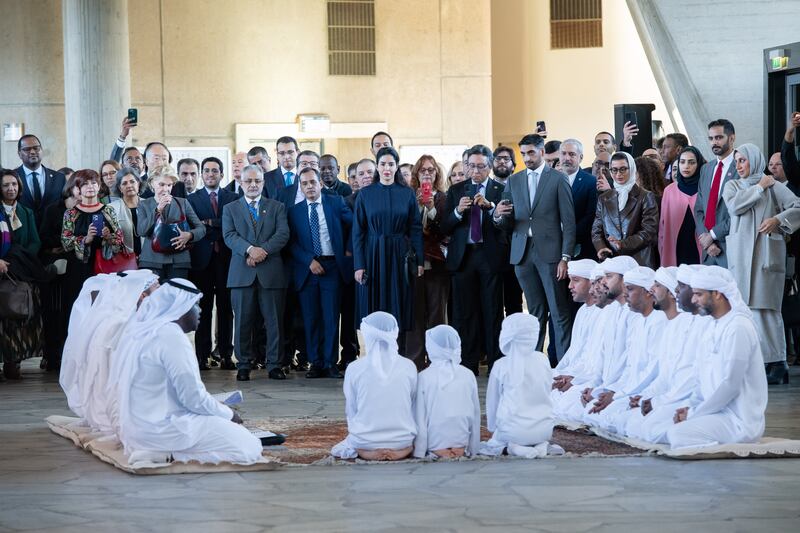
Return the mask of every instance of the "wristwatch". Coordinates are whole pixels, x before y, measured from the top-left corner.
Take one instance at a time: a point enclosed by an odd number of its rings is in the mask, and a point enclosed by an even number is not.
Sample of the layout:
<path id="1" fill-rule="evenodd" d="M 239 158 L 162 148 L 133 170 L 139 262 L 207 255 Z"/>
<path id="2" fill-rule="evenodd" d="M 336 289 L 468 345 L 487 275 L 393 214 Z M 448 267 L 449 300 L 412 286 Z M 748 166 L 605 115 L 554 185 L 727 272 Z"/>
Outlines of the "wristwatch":
<path id="1" fill-rule="evenodd" d="M 572 258 L 568 255 L 562 255 L 562 261 L 569 262 L 571 259 Z"/>

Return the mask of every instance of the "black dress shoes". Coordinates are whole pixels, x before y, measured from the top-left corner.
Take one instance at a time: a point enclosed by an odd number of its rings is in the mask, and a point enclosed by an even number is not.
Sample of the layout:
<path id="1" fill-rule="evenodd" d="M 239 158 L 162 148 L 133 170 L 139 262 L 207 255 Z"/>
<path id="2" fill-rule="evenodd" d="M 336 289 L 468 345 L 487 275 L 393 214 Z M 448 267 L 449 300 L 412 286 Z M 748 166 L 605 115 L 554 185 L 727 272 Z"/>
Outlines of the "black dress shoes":
<path id="1" fill-rule="evenodd" d="M 244 369 L 240 369 L 237 373 L 236 380 L 239 381 L 249 381 L 250 379 L 250 370 Z"/>
<path id="2" fill-rule="evenodd" d="M 789 368 L 786 361 L 779 361 L 765 364 L 765 369 L 767 376 L 768 385 L 784 384 L 788 384 L 789 380 Z"/>
<path id="3" fill-rule="evenodd" d="M 334 367 L 328 370 L 328 377 L 336 379 L 342 379 L 344 378 L 344 374 L 343 374 L 335 367 Z"/>
<path id="4" fill-rule="evenodd" d="M 223 358 L 221 362 L 220 363 L 220 368 L 224 370 L 236 370 L 236 365 L 229 357 L 227 358 Z"/>
<path id="5" fill-rule="evenodd" d="M 208 359 L 202 359 L 199 363 L 199 370 L 201 371 L 205 371 L 210 370 L 210 367 L 208 363 Z"/>
<path id="6" fill-rule="evenodd" d="M 269 379 L 280 380 L 285 380 L 287 376 L 285 372 L 280 368 L 275 368 L 271 370 L 270 370 L 268 375 Z"/>
<path id="7" fill-rule="evenodd" d="M 306 374 L 306 378 L 311 379 L 320 378 L 325 378 L 328 374 L 325 369 L 317 367 L 312 366 L 310 370 Z"/>

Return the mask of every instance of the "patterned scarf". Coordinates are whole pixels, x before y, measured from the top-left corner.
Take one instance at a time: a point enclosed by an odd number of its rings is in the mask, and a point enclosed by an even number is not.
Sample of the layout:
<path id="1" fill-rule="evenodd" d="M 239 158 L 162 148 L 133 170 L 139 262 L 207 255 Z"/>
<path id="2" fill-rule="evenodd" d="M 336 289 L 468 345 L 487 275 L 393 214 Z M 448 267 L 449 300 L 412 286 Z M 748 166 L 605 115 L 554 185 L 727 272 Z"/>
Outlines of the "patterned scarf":
<path id="1" fill-rule="evenodd" d="M 0 258 L 4 258 L 8 252 L 11 246 L 11 241 L 12 235 L 6 214 L 4 209 L 0 211 Z"/>

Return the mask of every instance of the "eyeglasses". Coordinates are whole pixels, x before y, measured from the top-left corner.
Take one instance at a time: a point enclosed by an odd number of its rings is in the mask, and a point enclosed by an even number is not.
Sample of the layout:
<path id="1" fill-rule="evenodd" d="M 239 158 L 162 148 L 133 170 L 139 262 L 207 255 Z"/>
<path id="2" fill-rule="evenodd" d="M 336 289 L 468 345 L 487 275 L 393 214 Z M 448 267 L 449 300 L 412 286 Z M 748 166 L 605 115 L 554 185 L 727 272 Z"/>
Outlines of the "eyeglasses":
<path id="1" fill-rule="evenodd" d="M 493 159 L 498 162 L 509 162 L 512 160 L 511 157 L 507 156 L 498 156 Z"/>
<path id="2" fill-rule="evenodd" d="M 610 172 L 612 175 L 615 174 L 623 174 L 629 171 L 629 167 L 620 167 L 616 168 L 610 168 Z"/>
<path id="3" fill-rule="evenodd" d="M 436 169 L 432 167 L 424 167 L 419 169 L 420 174 L 434 174 L 436 171 Z"/>
<path id="4" fill-rule="evenodd" d="M 471 170 L 478 170 L 482 171 L 488 169 L 488 165 L 484 164 L 476 164 L 470 163 L 466 166 Z"/>
<path id="5" fill-rule="evenodd" d="M 318 169 L 319 167 L 319 163 L 315 161 L 300 161 L 297 165 L 301 168 L 306 168 L 310 167 L 311 168 Z"/>
<path id="6" fill-rule="evenodd" d="M 21 151 L 28 153 L 33 152 L 38 152 L 42 150 L 42 149 L 41 145 L 36 145 L 34 146 L 27 147 L 23 147 L 22 146 Z"/>

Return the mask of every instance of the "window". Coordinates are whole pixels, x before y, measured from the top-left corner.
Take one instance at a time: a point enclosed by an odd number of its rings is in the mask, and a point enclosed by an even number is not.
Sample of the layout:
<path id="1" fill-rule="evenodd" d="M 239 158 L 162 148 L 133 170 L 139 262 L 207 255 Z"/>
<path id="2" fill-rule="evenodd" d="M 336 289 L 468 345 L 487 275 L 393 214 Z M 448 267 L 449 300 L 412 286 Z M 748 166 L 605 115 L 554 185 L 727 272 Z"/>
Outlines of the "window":
<path id="1" fill-rule="evenodd" d="M 374 0 L 328 0 L 327 5 L 328 27 L 328 75 L 374 76 L 376 72 L 375 55 L 375 31 Z"/>
<path id="2" fill-rule="evenodd" d="M 550 0 L 550 14 L 551 48 L 558 49 L 602 47 L 602 0 Z"/>

